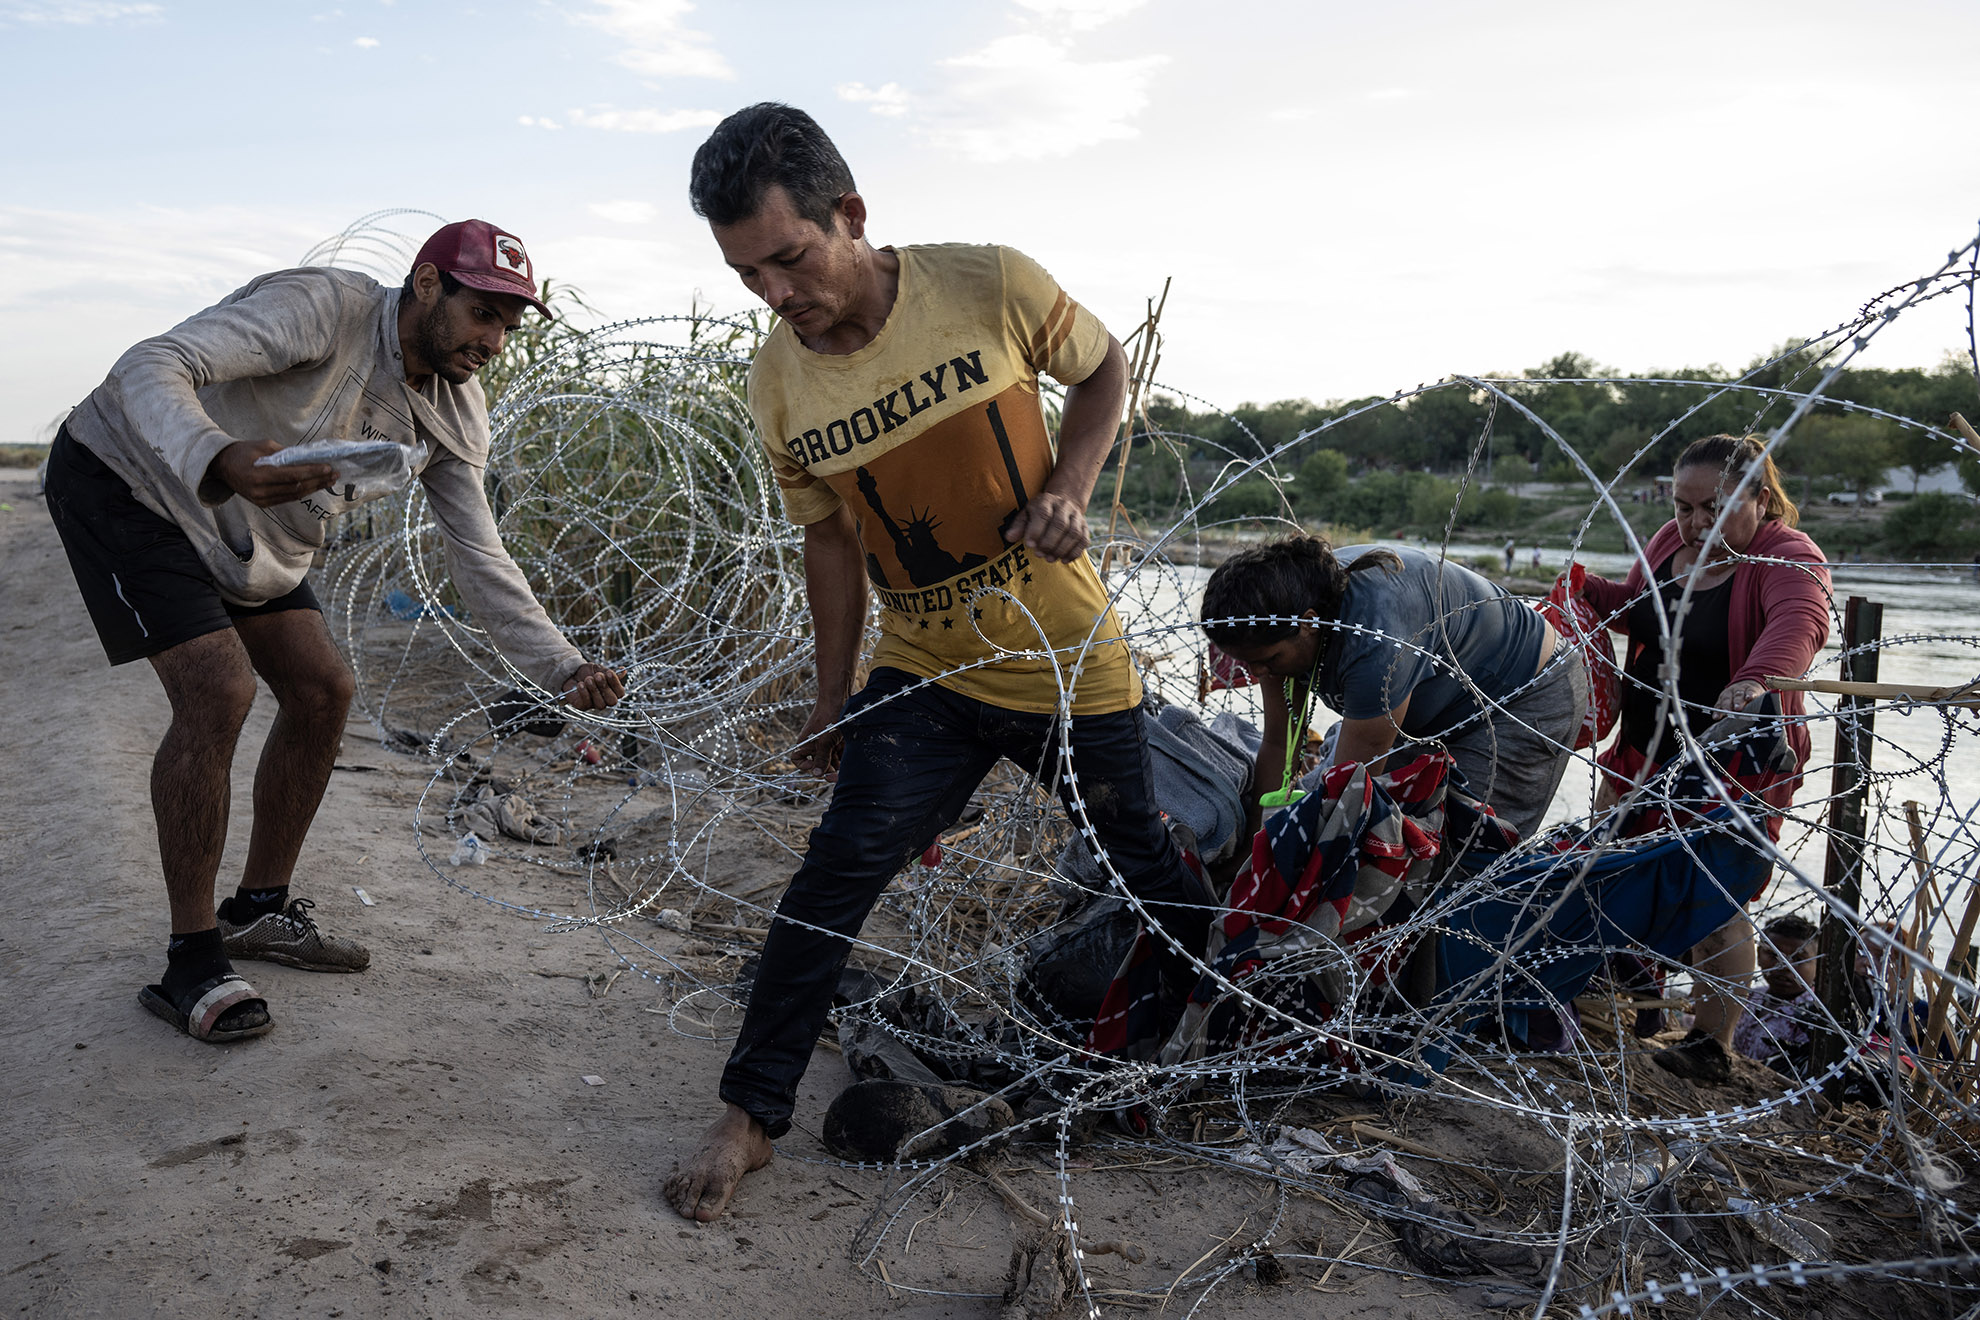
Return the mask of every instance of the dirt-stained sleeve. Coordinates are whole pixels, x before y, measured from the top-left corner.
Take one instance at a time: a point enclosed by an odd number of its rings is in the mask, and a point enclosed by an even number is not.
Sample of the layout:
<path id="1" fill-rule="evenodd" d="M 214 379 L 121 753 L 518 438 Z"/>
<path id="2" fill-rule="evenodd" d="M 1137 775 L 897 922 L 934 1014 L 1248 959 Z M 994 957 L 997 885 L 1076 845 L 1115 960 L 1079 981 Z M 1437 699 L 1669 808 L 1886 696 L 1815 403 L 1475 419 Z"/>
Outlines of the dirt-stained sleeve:
<path id="1" fill-rule="evenodd" d="M 1093 374 L 1106 358 L 1109 334 L 1099 319 L 1063 291 L 1042 266 L 1015 249 L 1000 248 L 1006 312 L 1012 336 L 1032 369 L 1067 385 L 1079 384 Z"/>
<path id="2" fill-rule="evenodd" d="M 421 475 L 433 514 L 446 546 L 452 578 L 476 623 L 485 629 L 501 652 L 529 679 L 553 694 L 583 662 L 582 654 L 553 625 L 501 540 L 477 471 L 451 453 L 442 449 Z"/>
<path id="3" fill-rule="evenodd" d="M 235 493 L 206 474 L 215 456 L 232 443 L 262 438 L 231 435 L 219 428 L 201 405 L 196 391 L 218 382 L 276 375 L 305 363 L 320 361 L 334 351 L 340 327 L 341 290 L 336 282 L 317 271 L 293 270 L 262 277 L 229 299 L 124 352 L 101 387 L 113 393 L 138 435 L 201 502 L 217 506 Z"/>

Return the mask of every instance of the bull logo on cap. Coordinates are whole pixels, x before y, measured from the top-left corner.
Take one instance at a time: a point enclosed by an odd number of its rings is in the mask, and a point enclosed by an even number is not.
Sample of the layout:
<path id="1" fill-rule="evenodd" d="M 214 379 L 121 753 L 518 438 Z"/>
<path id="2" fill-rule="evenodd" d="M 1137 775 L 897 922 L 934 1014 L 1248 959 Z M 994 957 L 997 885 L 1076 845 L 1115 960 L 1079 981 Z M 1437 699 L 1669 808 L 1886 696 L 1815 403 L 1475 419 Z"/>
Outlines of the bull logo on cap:
<path id="1" fill-rule="evenodd" d="M 504 265 L 528 278 L 530 274 L 529 260 L 521 243 L 511 236 L 504 234 L 496 234 L 493 239 L 498 266 Z"/>

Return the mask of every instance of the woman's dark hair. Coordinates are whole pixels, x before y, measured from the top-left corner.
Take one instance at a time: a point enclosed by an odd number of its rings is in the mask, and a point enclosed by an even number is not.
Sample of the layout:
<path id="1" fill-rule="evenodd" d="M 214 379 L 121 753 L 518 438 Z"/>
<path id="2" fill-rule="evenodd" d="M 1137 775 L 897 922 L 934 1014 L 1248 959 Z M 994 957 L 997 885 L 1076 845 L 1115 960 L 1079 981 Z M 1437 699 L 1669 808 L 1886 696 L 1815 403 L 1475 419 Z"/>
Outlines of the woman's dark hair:
<path id="1" fill-rule="evenodd" d="M 1797 914 L 1787 914 L 1768 922 L 1764 929 L 1766 935 L 1771 938 L 1803 942 L 1818 935 L 1818 928 L 1805 917 Z"/>
<path id="2" fill-rule="evenodd" d="M 1763 490 L 1766 498 L 1765 520 L 1781 520 L 1789 528 L 1798 527 L 1799 510 L 1785 492 L 1778 470 L 1771 457 L 1765 453 L 1765 442 L 1753 435 L 1719 434 L 1694 441 L 1680 455 L 1673 471 L 1700 465 L 1715 467 L 1722 471 L 1727 490 L 1743 478 L 1746 469 L 1757 461 L 1762 466 L 1753 484 Z"/>
<path id="3" fill-rule="evenodd" d="M 851 171 L 831 140 L 807 113 L 782 103 L 762 102 L 739 110 L 721 122 L 697 151 L 691 165 L 690 200 L 696 213 L 722 228 L 750 219 L 758 212 L 768 187 L 782 186 L 798 214 L 830 233 L 839 199 L 856 188 Z"/>
<path id="4" fill-rule="evenodd" d="M 1324 537 L 1294 536 L 1242 550 L 1219 566 L 1206 584 L 1199 618 L 1207 636 L 1221 646 L 1267 646 L 1297 633 L 1296 618 L 1311 609 L 1319 620 L 1336 619 L 1351 573 L 1378 566 L 1390 572 L 1401 571 L 1402 561 L 1386 549 L 1367 548 L 1346 564 L 1341 563 Z M 1270 616 L 1287 621 L 1253 622 Z"/>

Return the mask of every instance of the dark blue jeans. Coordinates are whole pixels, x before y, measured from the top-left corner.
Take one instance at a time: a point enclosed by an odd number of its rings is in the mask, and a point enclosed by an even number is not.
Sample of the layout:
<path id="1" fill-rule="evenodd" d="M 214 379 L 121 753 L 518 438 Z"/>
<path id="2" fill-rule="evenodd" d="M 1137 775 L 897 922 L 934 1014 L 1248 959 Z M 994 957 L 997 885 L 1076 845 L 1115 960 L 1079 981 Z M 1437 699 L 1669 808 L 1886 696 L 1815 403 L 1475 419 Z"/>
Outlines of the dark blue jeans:
<path id="1" fill-rule="evenodd" d="M 788 1130 L 798 1084 L 826 1019 L 850 943 L 889 880 L 958 818 L 978 784 L 1001 756 L 1057 787 L 1062 801 L 1070 804 L 1072 787 L 1060 773 L 1055 716 L 1012 711 L 983 703 L 895 669 L 880 668 L 845 707 L 849 722 L 833 797 L 769 929 L 741 1030 L 722 1079 L 721 1098 L 748 1111 L 774 1139 Z M 1076 716 L 1071 722 L 1071 766 L 1087 816 L 1125 884 L 1184 947 L 1200 953 L 1209 916 L 1154 801 L 1150 761 L 1139 708 L 1109 714 Z"/>

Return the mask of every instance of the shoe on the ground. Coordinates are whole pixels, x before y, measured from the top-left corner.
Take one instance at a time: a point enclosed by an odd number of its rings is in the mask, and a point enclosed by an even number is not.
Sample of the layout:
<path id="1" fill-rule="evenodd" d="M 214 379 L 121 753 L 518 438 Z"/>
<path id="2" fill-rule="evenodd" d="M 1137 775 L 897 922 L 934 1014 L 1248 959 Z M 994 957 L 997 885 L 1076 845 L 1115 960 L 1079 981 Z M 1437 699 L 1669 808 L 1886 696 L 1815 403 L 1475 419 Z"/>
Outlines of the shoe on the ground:
<path id="1" fill-rule="evenodd" d="M 266 1002 L 245 979 L 230 970 L 215 975 L 194 986 L 184 988 L 175 999 L 163 983 L 146 986 L 139 992 L 139 1004 L 188 1036 L 207 1043 L 226 1043 L 262 1035 L 273 1029 Z"/>
<path id="2" fill-rule="evenodd" d="M 217 921 L 228 958 L 274 962 L 306 970 L 329 972 L 356 972 L 369 966 L 369 951 L 351 939 L 323 934 L 310 914 L 312 900 L 294 897 L 282 911 L 266 914 L 237 926 L 222 911 Z"/>
<path id="3" fill-rule="evenodd" d="M 1650 1057 L 1657 1065 L 1676 1075 L 1698 1083 L 1717 1084 L 1729 1081 L 1731 1076 L 1730 1061 L 1723 1046 L 1716 1037 L 1694 1028 L 1677 1044 L 1654 1052 Z"/>

